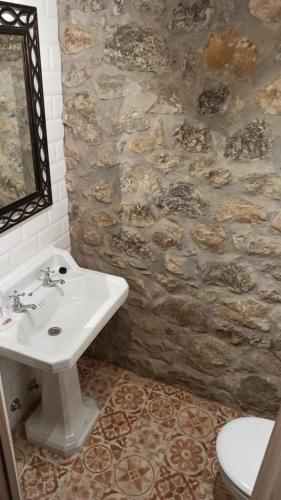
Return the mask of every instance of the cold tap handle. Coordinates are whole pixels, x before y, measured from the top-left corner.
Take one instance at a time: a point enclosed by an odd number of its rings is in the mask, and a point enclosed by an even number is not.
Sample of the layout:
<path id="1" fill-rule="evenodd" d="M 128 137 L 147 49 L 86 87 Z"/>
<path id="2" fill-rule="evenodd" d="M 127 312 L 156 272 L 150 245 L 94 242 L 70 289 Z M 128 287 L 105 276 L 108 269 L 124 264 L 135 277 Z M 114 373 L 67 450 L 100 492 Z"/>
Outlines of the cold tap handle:
<path id="1" fill-rule="evenodd" d="M 50 267 L 45 268 L 47 269 L 40 269 L 40 272 L 51 274 L 52 274 L 56 271 L 50 269 Z"/>

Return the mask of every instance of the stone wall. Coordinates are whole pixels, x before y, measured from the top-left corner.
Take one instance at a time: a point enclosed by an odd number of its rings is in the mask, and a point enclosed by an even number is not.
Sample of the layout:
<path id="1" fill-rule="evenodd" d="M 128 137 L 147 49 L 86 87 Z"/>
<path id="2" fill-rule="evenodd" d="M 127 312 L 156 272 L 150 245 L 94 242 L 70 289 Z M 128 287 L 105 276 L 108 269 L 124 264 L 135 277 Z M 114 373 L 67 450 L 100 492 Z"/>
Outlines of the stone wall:
<path id="1" fill-rule="evenodd" d="M 71 207 L 72 252 L 81 265 L 126 277 L 130 287 L 129 300 L 90 348 L 91 353 L 141 373 L 146 374 L 229 404 L 242 406 L 255 413 L 275 415 L 281 396 L 281 208 L 280 141 L 281 119 L 281 10 L 276 0 L 181 0 L 60 0 L 60 36 L 63 55 L 64 117 L 66 131 L 65 151 L 68 169 L 67 181 Z"/>

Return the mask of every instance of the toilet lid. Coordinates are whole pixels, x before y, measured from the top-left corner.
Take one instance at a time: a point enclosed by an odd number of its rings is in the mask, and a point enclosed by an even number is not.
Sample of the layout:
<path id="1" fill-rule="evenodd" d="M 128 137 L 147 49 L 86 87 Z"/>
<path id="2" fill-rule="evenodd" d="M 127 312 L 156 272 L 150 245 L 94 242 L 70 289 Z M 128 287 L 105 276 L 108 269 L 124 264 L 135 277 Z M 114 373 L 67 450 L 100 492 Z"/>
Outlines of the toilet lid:
<path id="1" fill-rule="evenodd" d="M 221 467 L 230 480 L 243 492 L 250 496 L 252 493 L 254 486 L 262 461 L 274 424 L 274 421 L 262 418 L 250 417 L 243 417 L 235 419 L 223 426 L 219 433 L 216 444 L 216 448 L 218 460 Z"/>

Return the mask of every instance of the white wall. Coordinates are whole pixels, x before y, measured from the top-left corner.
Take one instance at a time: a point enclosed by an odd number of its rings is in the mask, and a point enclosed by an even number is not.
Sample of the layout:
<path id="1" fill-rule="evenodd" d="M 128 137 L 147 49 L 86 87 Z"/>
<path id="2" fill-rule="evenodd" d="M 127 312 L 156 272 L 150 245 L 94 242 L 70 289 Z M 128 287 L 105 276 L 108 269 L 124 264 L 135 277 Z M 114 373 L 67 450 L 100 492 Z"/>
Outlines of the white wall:
<path id="1" fill-rule="evenodd" d="M 51 244 L 66 249 L 70 248 L 67 195 L 64 178 L 65 172 L 63 141 L 64 130 L 61 119 L 62 107 L 61 62 L 58 35 L 57 0 L 23 0 L 19 1 L 9 0 L 15 3 L 37 6 L 39 21 L 39 32 L 46 116 L 53 197 L 53 206 L 0 236 L 0 277 L 2 277 L 12 269 L 21 264 L 27 259 L 31 257 L 44 247 Z M 0 357 L 0 367 L 6 398 L 10 420 L 12 426 L 19 420 L 28 407 L 31 401 L 36 395 L 36 391 L 31 392 L 27 390 L 28 383 L 34 374 L 31 369 Z M 15 397 L 19 397 L 24 408 L 13 413 L 9 411 L 10 403 Z"/>

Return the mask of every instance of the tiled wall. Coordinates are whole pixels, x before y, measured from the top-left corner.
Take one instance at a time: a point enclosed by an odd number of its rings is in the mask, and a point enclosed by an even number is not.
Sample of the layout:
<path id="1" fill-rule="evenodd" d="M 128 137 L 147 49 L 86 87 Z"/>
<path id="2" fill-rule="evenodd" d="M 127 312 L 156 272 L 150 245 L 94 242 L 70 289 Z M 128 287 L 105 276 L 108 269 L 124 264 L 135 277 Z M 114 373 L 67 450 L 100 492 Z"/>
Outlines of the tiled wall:
<path id="1" fill-rule="evenodd" d="M 21 4 L 37 6 L 39 22 L 39 31 L 43 78 L 50 162 L 53 196 L 54 201 L 53 206 L 14 229 L 9 231 L 0 237 L 0 278 L 48 245 L 54 245 L 66 249 L 70 248 L 68 220 L 68 204 L 64 178 L 65 170 L 63 143 L 64 130 L 61 119 L 62 107 L 61 64 L 60 51 L 58 37 L 57 0 L 21 0 Z M 18 396 L 23 406 L 22 410 L 10 413 L 10 421 L 12 426 L 19 420 L 28 407 L 33 398 L 38 397 L 38 391 L 27 391 L 27 385 L 32 377 L 39 374 L 24 366 L 0 357 L 0 366 L 8 409 L 11 401 Z M 17 1 L 9 0 L 13 3 Z"/>

